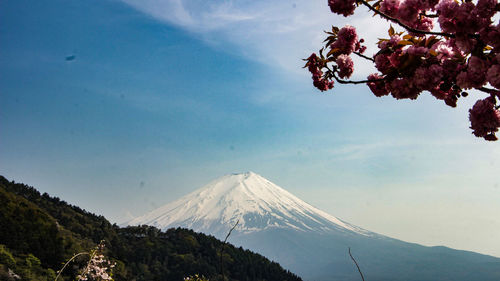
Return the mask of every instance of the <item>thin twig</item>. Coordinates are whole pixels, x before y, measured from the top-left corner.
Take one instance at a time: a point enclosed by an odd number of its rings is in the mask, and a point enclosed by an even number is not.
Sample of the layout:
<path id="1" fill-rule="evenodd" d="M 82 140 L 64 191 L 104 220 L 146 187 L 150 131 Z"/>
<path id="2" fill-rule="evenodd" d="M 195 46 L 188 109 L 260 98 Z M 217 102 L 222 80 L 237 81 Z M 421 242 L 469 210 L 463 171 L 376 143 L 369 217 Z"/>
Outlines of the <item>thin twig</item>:
<path id="1" fill-rule="evenodd" d="M 436 14 L 430 14 L 422 13 L 419 15 L 431 18 L 437 18 L 440 16 Z"/>
<path id="2" fill-rule="evenodd" d="M 488 88 L 486 87 L 480 87 L 482 88 L 477 88 L 477 90 L 487 93 L 498 96 L 499 98 L 500 96 L 500 90 Z"/>
<path id="3" fill-rule="evenodd" d="M 358 271 L 360 274 L 363 281 L 365 281 L 364 277 L 357 262 L 354 258 L 351 253 L 351 251 L 350 247 L 348 248 L 349 254 L 351 258 L 354 262 L 357 267 Z"/>
<path id="4" fill-rule="evenodd" d="M 232 232 L 236 227 L 239 223 L 239 220 L 237 220 L 236 224 L 232 227 L 226 236 L 225 240 L 224 241 L 224 245 L 227 241 L 227 240 Z"/>
<path id="5" fill-rule="evenodd" d="M 61 274 L 68 264 L 72 261 L 77 257 L 81 255 L 90 255 L 90 253 L 88 252 L 83 252 L 76 254 L 66 262 L 62 268 L 58 273 L 58 274 L 55 279 L 54 281 L 58 281 L 57 280 Z"/>
<path id="6" fill-rule="evenodd" d="M 374 59 L 364 55 L 359 52 L 353 52 L 354 54 L 365 59 L 369 60 L 373 62 L 375 62 L 375 61 Z"/>
<path id="7" fill-rule="evenodd" d="M 377 79 L 367 80 L 351 81 L 353 80 L 343 80 L 337 77 L 333 71 L 332 74 L 333 77 L 338 83 L 343 84 L 362 84 L 371 82 L 375 82 L 382 81 L 386 80 L 386 77 Z"/>
<path id="8" fill-rule="evenodd" d="M 456 37 L 454 34 L 441 32 L 426 31 L 413 28 L 403 23 L 399 20 L 398 19 L 388 15 L 376 9 L 372 6 L 366 1 L 364 0 L 360 0 L 360 2 L 366 6 L 371 10 L 382 17 L 395 23 L 403 27 L 408 31 L 413 33 L 424 34 L 443 36 L 451 38 L 455 38 Z"/>
<path id="9" fill-rule="evenodd" d="M 223 253 L 227 240 L 231 234 L 232 232 L 236 227 L 239 223 L 239 218 L 236 223 L 230 230 L 226 236 L 224 241 L 223 242 L 222 246 L 221 244 L 220 257 L 220 262 L 221 274 L 224 281 L 225 279 L 225 278 L 223 266 Z"/>

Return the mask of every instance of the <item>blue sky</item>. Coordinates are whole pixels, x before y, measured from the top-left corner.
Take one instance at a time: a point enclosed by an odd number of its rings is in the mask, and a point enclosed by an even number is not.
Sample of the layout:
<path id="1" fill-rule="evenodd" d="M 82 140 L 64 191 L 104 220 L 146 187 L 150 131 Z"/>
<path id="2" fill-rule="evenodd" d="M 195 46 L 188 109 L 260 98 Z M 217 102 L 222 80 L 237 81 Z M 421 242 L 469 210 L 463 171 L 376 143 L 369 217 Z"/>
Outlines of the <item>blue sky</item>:
<path id="1" fill-rule="evenodd" d="M 324 1 L 214 1 L 176 0 L 72 1 L 0 1 L 0 173 L 10 179 L 28 184 L 96 213 L 102 214 L 115 222 L 132 215 L 138 215 L 175 199 L 225 174 L 250 170 L 258 173 L 319 208 L 362 227 L 403 240 L 431 245 L 442 245 L 500 256 L 500 220 L 499 145 L 474 138 L 468 128 L 467 111 L 475 100 L 464 99 L 455 110 L 424 93 L 416 102 L 374 97 L 365 86 L 337 87 L 325 95 L 315 90 L 301 60 L 320 47 L 324 30 L 332 24 L 354 24 L 367 42 L 385 34 L 388 26 L 362 11 L 352 19 L 339 18 L 329 13 Z M 371 67 L 357 63 L 358 77 L 365 77 Z M 75 60 L 65 60 L 69 55 L 75 55 Z"/>

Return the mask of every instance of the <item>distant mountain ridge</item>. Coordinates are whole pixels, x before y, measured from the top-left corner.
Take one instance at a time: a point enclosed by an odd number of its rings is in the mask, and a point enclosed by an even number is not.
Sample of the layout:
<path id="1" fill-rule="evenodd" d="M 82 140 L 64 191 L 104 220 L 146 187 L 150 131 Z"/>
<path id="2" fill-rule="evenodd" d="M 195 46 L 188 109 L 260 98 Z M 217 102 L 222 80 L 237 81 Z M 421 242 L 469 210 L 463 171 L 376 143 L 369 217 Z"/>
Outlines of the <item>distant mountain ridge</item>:
<path id="1" fill-rule="evenodd" d="M 128 222 L 132 225 L 152 225 L 161 229 L 180 226 L 216 236 L 222 239 L 230 228 L 240 221 L 230 238 L 231 242 L 262 254 L 298 274 L 306 280 L 316 281 L 337 280 L 342 281 L 359 280 L 359 275 L 347 253 L 347 248 L 351 247 L 363 270 L 366 280 L 375 281 L 500 281 L 500 258 L 442 247 L 427 247 L 402 241 L 374 233 L 339 219 L 306 203 L 279 186 L 252 172 L 247 173 L 226 175 L 181 198 Z"/>

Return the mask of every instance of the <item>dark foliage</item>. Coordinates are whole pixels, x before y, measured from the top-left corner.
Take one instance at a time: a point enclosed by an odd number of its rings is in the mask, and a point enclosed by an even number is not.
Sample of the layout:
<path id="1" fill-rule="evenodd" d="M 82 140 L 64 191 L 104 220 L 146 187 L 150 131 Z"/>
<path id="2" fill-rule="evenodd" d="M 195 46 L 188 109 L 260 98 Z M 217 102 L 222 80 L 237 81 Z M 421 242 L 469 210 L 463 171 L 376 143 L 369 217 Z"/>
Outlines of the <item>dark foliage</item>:
<path id="1" fill-rule="evenodd" d="M 0 276 L 6 273 L 10 267 L 25 280 L 49 280 L 67 259 L 77 252 L 89 249 L 104 239 L 107 243 L 107 256 L 116 262 L 114 273 L 115 280 L 159 280 L 180 281 L 187 276 L 197 274 L 203 275 L 213 280 L 239 280 L 301 280 L 299 277 L 285 270 L 278 264 L 250 251 L 235 247 L 229 244 L 225 245 L 214 237 L 179 228 L 163 232 L 154 227 L 144 226 L 121 228 L 109 222 L 102 216 L 97 216 L 45 193 L 41 194 L 33 187 L 11 182 L 0 176 L 0 243 L 3 251 L 0 255 Z M 78 268 L 72 267 L 66 276 L 68 280 L 73 277 Z M 223 246 L 224 275 L 221 274 L 220 255 Z"/>

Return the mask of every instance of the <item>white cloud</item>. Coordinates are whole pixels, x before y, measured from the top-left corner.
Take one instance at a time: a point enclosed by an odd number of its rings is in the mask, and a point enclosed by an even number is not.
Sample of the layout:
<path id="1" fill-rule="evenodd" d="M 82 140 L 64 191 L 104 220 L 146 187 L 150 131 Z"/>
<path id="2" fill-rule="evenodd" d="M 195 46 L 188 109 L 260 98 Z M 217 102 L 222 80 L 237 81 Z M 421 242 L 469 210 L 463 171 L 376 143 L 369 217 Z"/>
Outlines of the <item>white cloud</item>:
<path id="1" fill-rule="evenodd" d="M 196 24 L 189 12 L 183 5 L 183 0 L 169 0 L 165 1 L 161 0 L 145 0 L 141 1 L 133 0 L 121 0 L 124 2 L 135 8 L 160 20 L 176 24 L 183 27 L 188 27 Z"/>
<path id="2" fill-rule="evenodd" d="M 325 1 L 298 0 L 294 1 L 267 1 L 263 0 L 245 1 L 158 0 L 121 0 L 133 7 L 161 21 L 178 26 L 199 35 L 209 43 L 219 42 L 218 47 L 223 48 L 227 45 L 237 46 L 238 53 L 250 58 L 267 64 L 274 65 L 291 72 L 306 74 L 301 68 L 303 64 L 302 59 L 321 48 L 325 35 L 322 31 L 328 29 L 333 25 L 342 26 L 349 23 L 359 28 L 360 35 L 367 39 L 368 47 L 379 37 L 385 34 L 388 27 L 384 21 L 374 18 L 362 8 L 357 11 L 358 15 L 350 18 L 345 18 L 331 13 Z M 365 77 L 374 70 L 369 65 L 358 60 L 358 77 Z"/>

